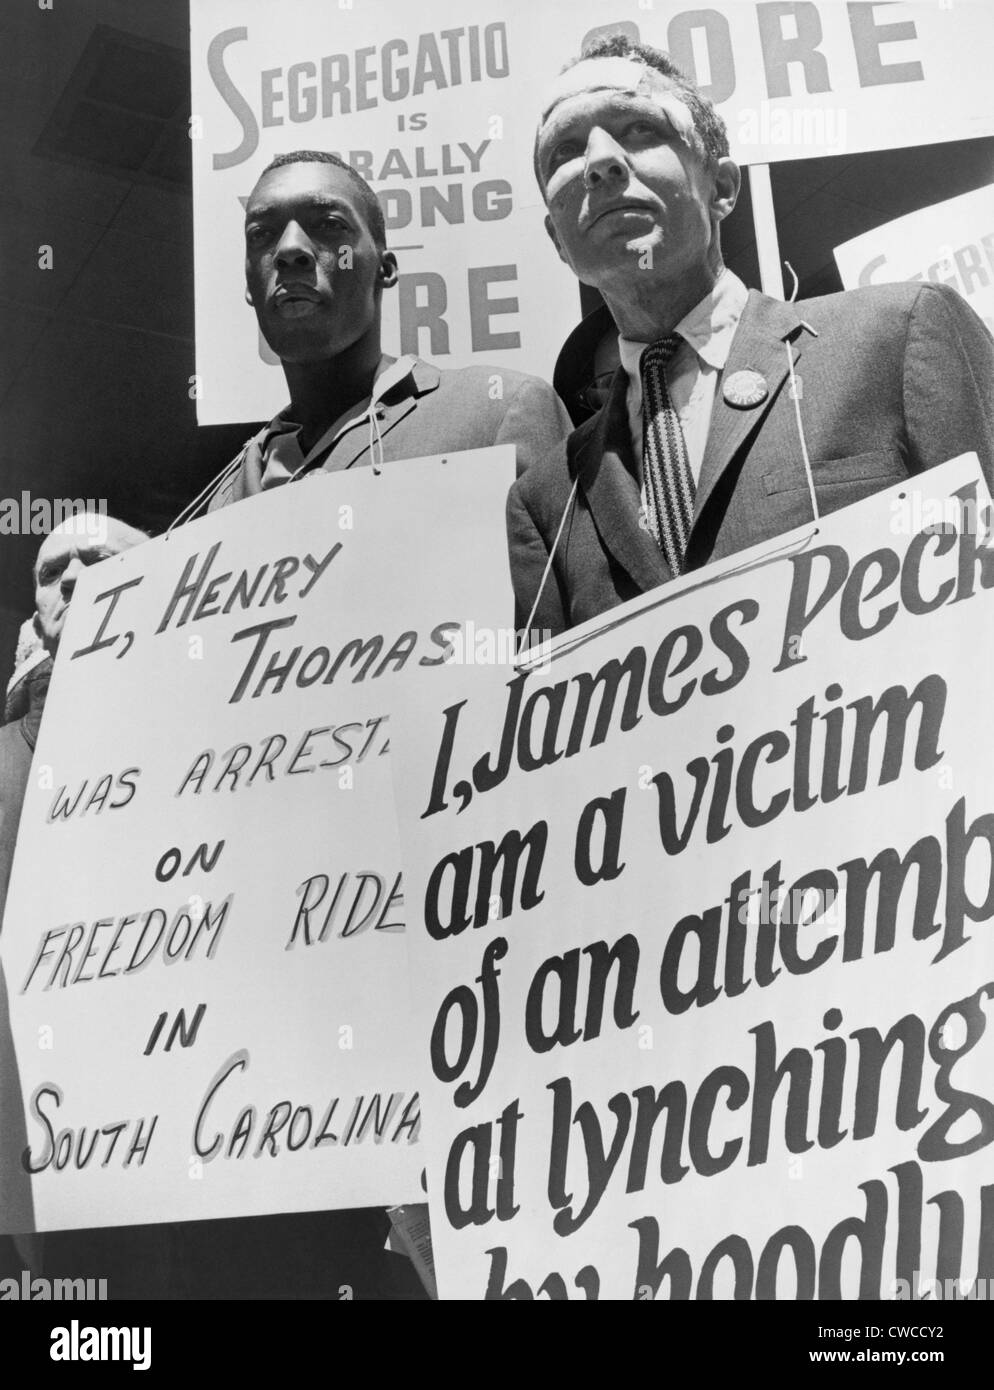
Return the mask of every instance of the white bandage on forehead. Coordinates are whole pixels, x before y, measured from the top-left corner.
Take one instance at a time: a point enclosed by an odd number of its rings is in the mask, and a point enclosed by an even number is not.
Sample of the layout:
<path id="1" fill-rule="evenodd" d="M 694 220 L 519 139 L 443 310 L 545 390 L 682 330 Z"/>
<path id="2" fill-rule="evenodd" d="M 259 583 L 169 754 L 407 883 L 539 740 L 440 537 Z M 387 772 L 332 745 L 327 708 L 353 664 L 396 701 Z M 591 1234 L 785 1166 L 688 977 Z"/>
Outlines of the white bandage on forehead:
<path id="1" fill-rule="evenodd" d="M 692 150 L 695 146 L 695 129 L 692 115 L 685 102 L 662 73 L 634 59 L 617 57 L 582 60 L 558 76 L 553 85 L 542 113 L 540 129 L 560 104 L 570 98 L 597 91 L 613 91 L 648 99 L 666 114 L 679 138 Z"/>

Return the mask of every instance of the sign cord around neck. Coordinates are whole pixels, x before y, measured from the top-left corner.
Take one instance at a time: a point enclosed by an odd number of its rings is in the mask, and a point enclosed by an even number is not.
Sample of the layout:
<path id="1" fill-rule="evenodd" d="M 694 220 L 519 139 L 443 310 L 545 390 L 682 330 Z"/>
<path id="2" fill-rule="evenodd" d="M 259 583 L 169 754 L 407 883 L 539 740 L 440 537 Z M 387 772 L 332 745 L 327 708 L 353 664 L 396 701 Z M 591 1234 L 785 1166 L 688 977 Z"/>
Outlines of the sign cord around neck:
<path id="1" fill-rule="evenodd" d="M 242 463 L 248 443 L 242 449 L 201 491 L 177 516 L 171 523 L 164 534 L 168 536 L 173 529 L 194 518 L 201 507 L 208 506 L 213 498 L 229 478 L 233 476 Z"/>
<path id="2" fill-rule="evenodd" d="M 516 655 L 520 656 L 528 635 L 553 563 L 554 557 L 564 529 L 567 518 L 575 501 L 579 479 L 579 474 L 577 474 L 559 524 L 552 546 L 550 550 L 537 593 L 523 630 L 521 642 Z"/>
<path id="3" fill-rule="evenodd" d="M 384 461 L 384 452 L 375 399 L 370 403 L 369 412 L 369 450 L 374 477 L 380 475 Z"/>
<path id="4" fill-rule="evenodd" d="M 820 520 L 820 515 L 800 409 L 798 382 L 795 376 L 791 343 L 785 339 L 784 344 L 787 356 L 790 385 L 805 472 L 814 519 L 816 523 Z"/>

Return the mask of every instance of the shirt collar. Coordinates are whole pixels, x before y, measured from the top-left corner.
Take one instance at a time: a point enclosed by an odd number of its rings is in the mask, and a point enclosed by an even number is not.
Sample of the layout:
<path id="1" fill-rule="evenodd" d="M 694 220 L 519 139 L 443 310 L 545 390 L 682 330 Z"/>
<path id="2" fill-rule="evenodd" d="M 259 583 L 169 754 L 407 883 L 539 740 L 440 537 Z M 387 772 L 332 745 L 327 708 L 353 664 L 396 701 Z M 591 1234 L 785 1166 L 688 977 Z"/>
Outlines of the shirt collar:
<path id="1" fill-rule="evenodd" d="M 748 290 L 739 277 L 725 267 L 710 291 L 673 329 L 692 347 L 702 361 L 716 370 L 723 369 L 727 361 L 734 335 L 748 298 Z M 640 359 L 648 343 L 619 337 L 619 351 L 621 362 L 629 378 L 640 384 Z"/>
<path id="2" fill-rule="evenodd" d="M 377 367 L 371 396 L 357 403 L 340 418 L 337 424 L 343 426 L 358 417 L 367 413 L 371 407 L 377 407 L 377 414 L 383 397 L 412 373 L 416 360 L 412 354 L 405 355 L 395 360 L 383 354 Z M 273 418 L 263 433 L 262 447 L 265 452 L 272 438 L 281 434 L 300 431 L 300 424 L 289 417 L 287 407 Z"/>
<path id="3" fill-rule="evenodd" d="M 263 433 L 260 448 L 261 468 L 261 488 L 265 490 L 293 479 L 313 460 L 329 452 L 347 430 L 374 415 L 380 420 L 384 415 L 383 398 L 401 383 L 412 376 L 416 360 L 411 354 L 395 360 L 383 355 L 378 366 L 370 397 L 356 403 L 335 421 L 305 456 L 299 445 L 300 424 L 288 418 L 285 410 L 276 416 Z"/>

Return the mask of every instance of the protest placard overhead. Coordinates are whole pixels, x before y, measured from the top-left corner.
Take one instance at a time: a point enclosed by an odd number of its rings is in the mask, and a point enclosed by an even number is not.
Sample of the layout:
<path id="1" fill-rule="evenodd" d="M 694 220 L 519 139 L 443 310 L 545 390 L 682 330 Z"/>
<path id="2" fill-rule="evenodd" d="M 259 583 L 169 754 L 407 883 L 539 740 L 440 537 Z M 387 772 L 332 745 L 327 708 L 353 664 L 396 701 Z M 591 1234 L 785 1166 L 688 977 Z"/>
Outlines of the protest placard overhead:
<path id="1" fill-rule="evenodd" d="M 889 222 L 836 248 L 835 257 L 845 289 L 906 279 L 947 284 L 958 291 L 985 322 L 989 330 L 994 331 L 994 185 L 989 185 Z"/>
<path id="2" fill-rule="evenodd" d="M 970 56 L 994 45 L 994 8 L 982 3 L 750 3 L 740 0 L 703 7 L 632 0 L 606 12 L 602 0 L 561 0 L 535 5 L 522 0 L 433 0 L 416 8 L 380 0 L 353 3 L 300 0 L 279 10 L 263 0 L 211 0 L 191 6 L 197 358 L 195 394 L 200 424 L 267 418 L 283 404 L 281 378 L 245 307 L 245 333 L 232 334 L 232 315 L 244 301 L 242 230 L 245 201 L 266 164 L 276 154 L 311 148 L 336 153 L 369 181 L 383 204 L 389 246 L 398 253 L 400 281 L 384 298 L 384 341 L 389 352 L 418 352 L 446 368 L 490 362 L 550 377 L 558 349 L 580 315 L 575 279 L 559 261 L 543 227 L 544 205 L 532 170 L 533 142 L 545 92 L 554 76 L 594 37 L 617 30 L 667 51 L 713 101 L 727 124 L 733 157 L 745 164 L 814 158 L 983 136 L 994 130 L 986 76 Z"/>

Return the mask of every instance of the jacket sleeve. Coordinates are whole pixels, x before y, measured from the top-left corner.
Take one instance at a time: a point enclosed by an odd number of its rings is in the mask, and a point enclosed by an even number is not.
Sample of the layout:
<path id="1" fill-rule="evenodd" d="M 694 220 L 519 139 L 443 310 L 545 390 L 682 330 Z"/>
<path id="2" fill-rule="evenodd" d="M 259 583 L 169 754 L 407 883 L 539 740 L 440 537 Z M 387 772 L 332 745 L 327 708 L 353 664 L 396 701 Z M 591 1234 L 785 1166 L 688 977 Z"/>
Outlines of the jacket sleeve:
<path id="1" fill-rule="evenodd" d="M 994 341 L 983 323 L 959 294 L 946 285 L 923 284 L 913 304 L 908 329 L 904 365 L 903 402 L 912 471 L 919 472 L 966 452 L 976 452 L 989 487 L 994 491 Z"/>
<path id="2" fill-rule="evenodd" d="M 554 451 L 571 432 L 573 427 L 564 406 L 552 387 L 537 378 L 531 377 L 524 380 L 508 401 L 494 441 L 495 445 L 513 443 L 517 450 L 516 472 L 519 477 L 535 462 Z"/>
<path id="3" fill-rule="evenodd" d="M 533 631 L 538 630 L 536 640 L 561 634 L 569 627 L 556 575 L 551 568 L 543 586 L 543 577 L 549 558 L 549 550 L 528 508 L 519 480 L 512 485 L 508 496 L 506 513 L 509 555 L 512 583 L 515 599 L 515 631 L 522 632 L 538 599 L 531 625 Z"/>

